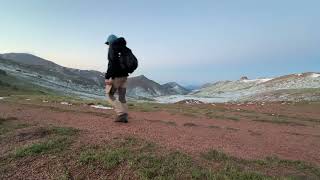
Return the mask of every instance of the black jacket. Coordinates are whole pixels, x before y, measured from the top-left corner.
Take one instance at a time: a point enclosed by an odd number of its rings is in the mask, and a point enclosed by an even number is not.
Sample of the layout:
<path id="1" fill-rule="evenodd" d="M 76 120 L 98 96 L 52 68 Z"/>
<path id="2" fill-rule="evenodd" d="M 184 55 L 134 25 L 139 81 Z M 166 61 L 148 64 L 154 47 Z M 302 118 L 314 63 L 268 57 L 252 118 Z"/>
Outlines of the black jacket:
<path id="1" fill-rule="evenodd" d="M 116 40 L 110 45 L 109 44 L 108 61 L 108 68 L 104 78 L 108 79 L 118 77 L 127 77 L 128 75 L 128 73 L 122 70 L 120 64 L 119 58 L 119 54 L 125 47 L 126 49 L 126 43 L 125 39 L 121 37 Z"/>

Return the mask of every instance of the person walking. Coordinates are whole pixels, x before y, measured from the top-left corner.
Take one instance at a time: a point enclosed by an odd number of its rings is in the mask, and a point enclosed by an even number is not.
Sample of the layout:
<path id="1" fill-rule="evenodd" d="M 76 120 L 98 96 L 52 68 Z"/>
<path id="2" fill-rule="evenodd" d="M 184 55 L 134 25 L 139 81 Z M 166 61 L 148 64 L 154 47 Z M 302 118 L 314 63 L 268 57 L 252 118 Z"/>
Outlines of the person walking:
<path id="1" fill-rule="evenodd" d="M 126 47 L 126 40 L 122 37 L 118 38 L 118 37 L 112 34 L 107 38 L 105 44 L 109 45 L 108 56 L 108 68 L 105 74 L 106 94 L 108 101 L 113 107 L 117 115 L 115 121 L 115 122 L 119 122 L 128 123 L 128 107 L 126 101 L 126 97 L 127 79 L 130 73 L 132 73 L 138 66 L 136 57 L 132 53 L 130 49 Z M 118 94 L 118 99 L 116 99 L 115 95 L 116 91 Z"/>

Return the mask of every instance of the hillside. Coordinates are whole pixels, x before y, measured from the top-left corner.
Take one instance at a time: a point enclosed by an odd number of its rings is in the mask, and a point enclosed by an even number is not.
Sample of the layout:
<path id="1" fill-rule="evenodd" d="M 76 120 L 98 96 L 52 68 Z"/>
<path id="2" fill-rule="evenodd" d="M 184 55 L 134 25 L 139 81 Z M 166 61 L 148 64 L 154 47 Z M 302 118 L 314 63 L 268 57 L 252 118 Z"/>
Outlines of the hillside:
<path id="1" fill-rule="evenodd" d="M 24 64 L 29 65 L 47 66 L 50 67 L 58 67 L 59 65 L 50 61 L 44 59 L 33 55 L 32 54 L 24 53 L 8 53 L 4 54 L 0 54 L 0 56 L 2 59 L 6 59 L 11 60 L 15 62 Z"/>
<path id="2" fill-rule="evenodd" d="M 51 77 L 51 79 L 58 79 L 63 82 L 68 83 L 73 83 L 82 85 L 87 86 L 104 86 L 104 77 L 102 73 L 97 71 L 87 70 L 82 70 L 64 67 L 52 62 L 36 56 L 30 54 L 20 53 L 9 53 L 0 55 L 1 59 L 10 60 L 2 63 L 9 65 L 14 65 L 16 71 L 20 68 L 26 70 L 30 73 L 42 75 L 47 77 Z"/>
<path id="3" fill-rule="evenodd" d="M 175 82 L 171 82 L 161 85 L 170 92 L 172 93 L 170 94 L 180 94 L 184 95 L 190 93 L 191 91 Z"/>
<path id="4" fill-rule="evenodd" d="M 282 76 L 274 78 L 267 78 L 248 80 L 250 79 L 245 79 L 233 81 L 222 81 L 211 84 L 207 84 L 192 95 L 199 97 L 207 97 L 211 98 L 220 97 L 226 98 L 229 100 L 273 100 L 271 101 L 280 100 L 303 100 L 320 99 L 317 93 L 313 94 L 308 93 L 304 94 L 305 91 L 319 91 L 316 89 L 320 88 L 320 74 L 313 72 L 307 72 L 309 73 L 294 74 Z M 298 95 L 295 93 L 291 93 L 295 91 L 299 91 Z M 276 96 L 280 91 L 282 95 Z"/>
<path id="5" fill-rule="evenodd" d="M 154 81 L 151 80 L 142 75 L 141 76 L 133 77 L 129 79 L 128 84 L 128 95 L 131 96 L 146 97 L 150 97 L 161 96 L 169 94 L 170 93 L 159 84 Z"/>
<path id="6" fill-rule="evenodd" d="M 7 54 L 0 54 L 0 69 L 4 70 L 9 74 L 26 82 L 54 90 L 61 93 L 81 95 L 80 96 L 88 98 L 104 98 L 104 73 L 90 70 L 82 70 L 64 67 L 52 62 L 30 54 L 20 53 L 9 53 Z M 186 92 L 183 87 L 175 83 L 178 88 L 177 90 L 174 86 L 171 90 L 167 85 L 163 86 L 143 76 L 128 78 L 128 95 L 132 98 L 153 98 L 158 96 L 162 96 L 178 94 L 183 94 Z"/>

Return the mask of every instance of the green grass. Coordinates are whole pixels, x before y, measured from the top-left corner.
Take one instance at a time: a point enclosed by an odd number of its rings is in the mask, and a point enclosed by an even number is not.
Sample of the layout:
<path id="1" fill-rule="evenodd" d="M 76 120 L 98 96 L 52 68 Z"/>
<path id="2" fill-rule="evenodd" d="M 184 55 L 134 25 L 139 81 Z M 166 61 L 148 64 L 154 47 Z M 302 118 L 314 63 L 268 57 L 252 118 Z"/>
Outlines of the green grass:
<path id="1" fill-rule="evenodd" d="M 267 171 L 271 169 L 293 169 L 300 174 L 304 174 L 305 178 L 308 177 L 312 179 L 316 179 L 320 178 L 320 168 L 305 162 L 299 161 L 288 160 L 280 159 L 277 157 L 268 157 L 264 159 L 252 160 L 248 160 L 230 156 L 226 154 L 221 151 L 213 150 L 200 154 L 202 158 L 210 162 L 223 164 L 224 169 L 229 166 L 234 167 L 231 169 L 238 169 L 238 171 L 243 171 L 244 169 L 249 170 L 254 170 L 258 169 Z M 288 175 L 288 177 L 280 177 L 280 179 L 285 178 L 291 178 L 296 179 L 295 175 Z"/>
<path id="2" fill-rule="evenodd" d="M 72 136 L 78 133 L 80 131 L 76 129 L 71 127 L 52 127 L 51 126 L 50 131 L 53 133 L 57 135 L 66 136 Z"/>
<path id="3" fill-rule="evenodd" d="M 294 117 L 286 115 L 285 115 L 280 114 L 276 116 L 277 118 L 286 119 L 294 120 L 303 121 L 316 122 L 320 122 L 320 119 L 311 118 L 305 117 Z M 272 114 L 268 113 L 263 113 L 270 116 L 272 116 Z"/>
<path id="4" fill-rule="evenodd" d="M 302 172 L 308 171 L 313 174 L 319 178 L 320 178 L 320 168 L 312 165 L 308 163 L 301 161 L 295 160 L 297 161 L 292 160 L 288 160 L 282 159 L 279 158 L 274 156 L 275 157 L 268 157 L 264 160 L 265 164 L 269 165 L 270 166 L 279 166 L 294 167 Z"/>
<path id="5" fill-rule="evenodd" d="M 275 113 L 269 113 L 250 111 L 240 112 L 239 116 L 249 118 L 253 121 L 263 122 L 266 123 L 283 124 L 297 126 L 305 126 L 307 125 L 303 122 L 312 122 L 319 123 L 320 121 L 320 119 L 311 118 L 305 117 L 295 117 L 281 114 Z"/>
<path id="6" fill-rule="evenodd" d="M 33 98 L 35 101 L 42 102 L 42 100 L 46 100 L 50 103 L 57 103 L 64 102 L 68 102 L 74 105 L 97 105 L 110 106 L 106 100 L 96 99 L 89 99 L 91 100 L 86 99 L 82 99 L 76 96 L 68 95 L 58 95 L 60 94 L 54 95 L 42 95 L 34 96 Z"/>
<path id="7" fill-rule="evenodd" d="M 102 150 L 88 150 L 81 153 L 79 159 L 80 163 L 93 166 L 98 164 L 102 164 L 106 169 L 113 169 L 119 166 L 124 165 L 129 165 L 130 167 L 140 179 L 190 179 L 193 177 L 199 177 L 195 179 L 202 179 L 206 175 L 210 173 L 202 171 L 196 167 L 194 167 L 192 159 L 186 155 L 178 152 L 170 153 L 167 155 L 158 155 L 152 151 L 149 150 L 154 148 L 147 145 L 142 148 L 134 149 L 138 147 L 124 145 L 116 148 L 109 148 Z"/>
<path id="8" fill-rule="evenodd" d="M 159 106 L 155 103 L 147 103 L 149 102 L 141 103 L 134 103 L 130 102 L 132 103 L 128 103 L 129 109 L 142 112 L 151 112 L 158 111 L 159 109 L 160 104 Z"/>
<path id="9" fill-rule="evenodd" d="M 23 104 L 44 106 L 44 108 L 47 104 L 42 102 L 45 100 L 48 101 L 49 105 L 51 103 L 57 103 L 66 102 L 70 103 L 74 105 L 99 105 L 110 106 L 107 102 L 106 100 L 94 99 L 89 100 L 85 99 L 82 99 L 76 96 L 69 95 L 49 94 L 38 94 L 40 93 L 30 94 L 27 93 L 23 94 L 19 94 L 11 95 L 7 100 L 7 101 L 11 101 L 17 103 Z M 25 101 L 27 98 L 32 100 L 28 101 Z"/>
<path id="10" fill-rule="evenodd" d="M 0 117 L 0 135 L 5 135 L 7 133 L 14 131 L 14 130 L 24 128 L 30 126 L 30 125 L 23 123 L 16 122 L 17 118 L 15 117 L 10 117 L 4 118 Z"/>
<path id="11" fill-rule="evenodd" d="M 211 175 L 209 171 L 201 171 L 200 167 L 193 164 L 193 160 L 185 154 L 178 152 L 172 152 L 167 155 L 161 156 L 157 156 L 152 154 L 140 155 L 136 160 L 134 164 L 138 169 L 138 175 L 143 179 L 190 179 L 192 178 L 197 179 L 201 179 L 207 176 Z"/>
<path id="12" fill-rule="evenodd" d="M 73 128 L 65 127 L 49 127 L 44 129 L 49 137 L 44 140 L 44 141 L 32 144 L 24 147 L 20 147 L 15 150 L 14 157 L 19 158 L 27 156 L 35 156 L 41 154 L 46 154 L 57 153 L 61 152 L 65 150 L 71 145 L 72 141 L 72 137 L 78 133 L 78 130 Z"/>
<path id="13" fill-rule="evenodd" d="M 286 120 L 275 117 L 271 119 L 254 119 L 253 121 L 261 122 L 266 123 L 282 124 L 286 125 L 299 126 L 306 126 L 305 124 L 297 122 Z"/>
<path id="14" fill-rule="evenodd" d="M 5 122 L 13 120 L 17 120 L 17 118 L 15 117 L 8 117 L 6 118 L 0 117 L 0 125 L 4 124 Z"/>
<path id="15" fill-rule="evenodd" d="M 142 103 L 129 103 L 129 107 L 131 110 L 145 112 L 149 112 L 164 111 L 168 112 L 173 115 L 177 114 L 186 116 L 191 117 L 207 117 L 211 118 L 217 114 L 218 113 L 223 113 L 227 110 L 224 107 L 220 106 L 201 105 L 193 106 L 188 105 L 184 104 L 162 104 L 149 102 L 146 102 Z M 236 117 L 230 117 L 230 120 L 240 120 Z"/>
<path id="16" fill-rule="evenodd" d="M 212 125 L 210 126 L 208 126 L 208 128 L 219 129 L 222 127 Z"/>
<path id="17" fill-rule="evenodd" d="M 99 155 L 96 151 L 92 149 L 88 149 L 88 150 L 81 152 L 79 159 L 80 163 L 85 164 L 92 164 L 97 161 L 98 161 L 99 157 Z"/>
<path id="18" fill-rule="evenodd" d="M 21 102 L 20 104 L 23 105 L 28 105 L 29 107 L 38 108 L 47 108 L 51 110 L 51 111 L 60 112 L 66 112 L 83 113 L 90 114 L 95 116 L 106 117 L 104 118 L 110 117 L 112 116 L 112 112 L 108 112 L 104 111 L 105 112 L 100 112 L 94 111 L 93 107 L 91 112 L 91 109 L 85 110 L 80 110 L 76 108 L 67 108 L 63 106 L 52 106 L 44 104 L 39 104 L 31 102 L 31 104 L 27 104 L 30 102 L 28 100 L 28 103 Z"/>
<path id="19" fill-rule="evenodd" d="M 82 151 L 79 156 L 79 162 L 83 165 L 89 166 L 93 168 L 102 165 L 103 168 L 110 169 L 116 169 L 125 166 L 130 168 L 139 179 L 232 179 L 236 180 L 255 179 L 274 179 L 257 172 L 245 170 L 231 164 L 226 164 L 222 169 L 214 170 L 199 164 L 186 154 L 179 152 L 172 152 L 160 153 L 164 151 L 159 147 L 141 140 L 131 138 L 124 141 L 117 139 L 118 142 L 112 145 L 110 143 L 105 147 L 89 147 Z M 226 162 L 229 161 L 229 157 L 221 152 L 212 151 L 208 154 L 202 156 L 213 161 L 222 161 Z"/>
<path id="20" fill-rule="evenodd" d="M 151 120 L 145 119 L 146 121 L 154 123 L 161 123 L 172 126 L 176 126 L 176 123 L 172 121 L 157 120 Z"/>
<path id="21" fill-rule="evenodd" d="M 70 141 L 65 137 L 63 138 L 51 139 L 47 141 L 30 145 L 26 147 L 18 148 L 15 153 L 15 157 L 20 158 L 18 157 L 33 156 L 41 154 L 54 153 L 60 152 L 66 149 L 66 148 L 70 143 Z"/>
<path id="22" fill-rule="evenodd" d="M 227 165 L 224 166 L 223 170 L 219 171 L 212 179 L 218 179 L 243 180 L 260 180 L 279 179 L 288 179 L 286 178 L 281 178 L 283 177 L 278 178 L 267 176 L 257 172 L 245 170 L 240 168 L 239 167 L 227 164 Z"/>
<path id="23" fill-rule="evenodd" d="M 239 129 L 230 127 L 226 127 L 227 130 L 236 131 L 240 130 Z"/>
<path id="24" fill-rule="evenodd" d="M 129 152 L 127 148 L 120 148 L 118 149 L 104 149 L 106 150 L 99 152 L 101 153 L 97 153 L 93 151 L 87 151 L 80 154 L 80 162 L 83 164 L 88 164 L 93 163 L 96 161 L 100 161 L 103 165 L 105 167 L 108 169 L 110 169 L 114 168 L 129 158 Z"/>
<path id="25" fill-rule="evenodd" d="M 56 179 L 61 180 L 67 180 L 74 179 L 71 174 L 69 170 L 65 167 L 64 168 L 62 175 L 61 175 Z"/>
<path id="26" fill-rule="evenodd" d="M 238 121 L 241 120 L 237 117 L 227 117 L 227 119 L 234 120 L 234 121 Z"/>
<path id="27" fill-rule="evenodd" d="M 8 75 L 0 75 L 0 96 L 20 95 L 22 94 L 27 95 L 34 95 L 49 94 L 53 94 L 53 91 L 50 90 L 46 88 L 44 88 L 40 86 L 28 83 L 16 77 L 10 76 L 12 75 L 6 74 Z"/>
<path id="28" fill-rule="evenodd" d="M 167 121 L 166 124 L 173 126 L 176 126 L 176 123 L 171 121 Z"/>
<path id="29" fill-rule="evenodd" d="M 212 161 L 212 160 L 217 161 L 224 161 L 229 160 L 229 156 L 228 156 L 224 153 L 220 151 L 215 150 L 211 150 L 205 153 L 202 153 L 201 156 L 205 159 Z"/>
<path id="30" fill-rule="evenodd" d="M 225 110 L 223 111 L 218 112 L 220 111 L 211 112 L 213 111 L 206 112 L 204 113 L 206 117 L 213 119 L 231 120 L 235 121 L 239 121 L 240 119 L 240 118 L 235 116 L 229 115 L 228 116 L 225 112 Z"/>
<path id="31" fill-rule="evenodd" d="M 183 126 L 190 127 L 194 127 L 199 125 L 192 123 L 191 123 L 184 123 Z"/>

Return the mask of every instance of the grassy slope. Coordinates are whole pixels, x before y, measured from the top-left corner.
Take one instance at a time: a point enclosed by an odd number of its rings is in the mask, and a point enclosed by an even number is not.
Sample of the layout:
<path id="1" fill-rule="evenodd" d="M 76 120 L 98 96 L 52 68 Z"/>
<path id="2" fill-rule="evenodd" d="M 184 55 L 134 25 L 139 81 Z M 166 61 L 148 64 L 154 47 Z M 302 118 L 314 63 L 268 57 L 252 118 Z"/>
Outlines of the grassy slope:
<path id="1" fill-rule="evenodd" d="M 61 102 L 66 101 L 73 104 L 84 104 L 82 103 L 90 104 L 88 103 L 97 104 L 108 105 L 107 101 L 101 100 L 85 100 L 80 98 L 76 96 L 69 95 L 65 95 L 60 92 L 58 92 L 36 85 L 29 83 L 31 82 L 26 82 L 16 77 L 14 77 L 5 73 L 5 71 L 1 70 L 0 73 L 0 97 L 5 97 L 10 96 L 13 101 L 25 99 L 30 99 L 34 101 L 32 102 L 41 102 L 44 100 L 51 102 L 56 102 L 60 103 Z"/>
<path id="2" fill-rule="evenodd" d="M 303 88 L 301 89 L 287 89 L 277 90 L 270 92 L 264 92 L 260 93 L 247 97 L 246 97 L 242 100 L 247 101 L 280 101 L 285 100 L 280 98 L 281 96 L 286 97 L 286 99 L 289 99 L 295 101 L 303 101 L 307 99 L 309 100 L 316 101 L 320 99 L 320 88 Z"/>
<path id="3" fill-rule="evenodd" d="M 6 72 L 2 70 L 0 71 L 3 73 L 0 73 L 0 96 L 5 96 L 21 94 L 54 94 L 54 92 L 50 90 L 24 81 L 12 76 L 2 72 Z"/>

